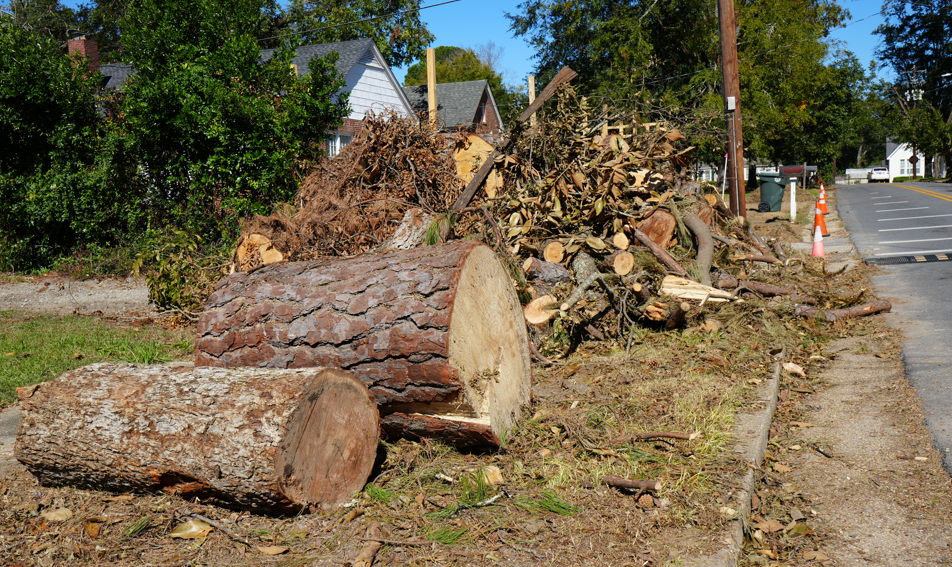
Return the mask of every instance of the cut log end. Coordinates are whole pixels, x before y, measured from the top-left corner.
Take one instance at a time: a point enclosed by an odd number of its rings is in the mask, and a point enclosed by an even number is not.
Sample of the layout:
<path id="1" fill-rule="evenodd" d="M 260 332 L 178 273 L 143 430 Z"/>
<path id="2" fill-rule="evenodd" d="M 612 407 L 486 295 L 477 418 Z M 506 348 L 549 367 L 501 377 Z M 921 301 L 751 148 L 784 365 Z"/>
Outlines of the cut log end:
<path id="1" fill-rule="evenodd" d="M 303 400 L 290 418 L 288 433 L 276 459 L 282 493 L 291 501 L 309 503 L 326 510 L 336 507 L 361 490 L 373 467 L 379 442 L 379 413 L 375 402 L 364 384 L 351 373 L 333 369 L 325 369 L 309 384 Z"/>
<path id="2" fill-rule="evenodd" d="M 542 325 L 546 323 L 556 315 L 557 311 L 553 309 L 546 309 L 557 302 L 556 298 L 551 295 L 545 295 L 535 299 L 525 306 L 523 312 L 527 323 L 534 325 Z"/>
<path id="3" fill-rule="evenodd" d="M 523 409 L 529 403 L 531 363 L 527 347 L 528 337 L 517 295 L 504 268 L 490 248 L 480 246 L 473 249 L 461 271 L 449 331 L 449 364 L 458 370 L 463 387 L 463 401 L 477 419 L 486 421 L 499 438 L 513 428 Z"/>
<path id="4" fill-rule="evenodd" d="M 559 263 L 565 258 L 565 249 L 563 244 L 558 241 L 550 241 L 545 244 L 542 251 L 543 259 L 548 262 Z"/>
<path id="5" fill-rule="evenodd" d="M 612 241 L 615 246 L 620 250 L 627 250 L 630 244 L 630 239 L 622 232 L 618 232 L 613 236 Z"/>
<path id="6" fill-rule="evenodd" d="M 634 268 L 636 261 L 634 255 L 626 251 L 619 250 L 607 257 L 606 262 L 616 274 L 623 276 L 628 275 Z"/>

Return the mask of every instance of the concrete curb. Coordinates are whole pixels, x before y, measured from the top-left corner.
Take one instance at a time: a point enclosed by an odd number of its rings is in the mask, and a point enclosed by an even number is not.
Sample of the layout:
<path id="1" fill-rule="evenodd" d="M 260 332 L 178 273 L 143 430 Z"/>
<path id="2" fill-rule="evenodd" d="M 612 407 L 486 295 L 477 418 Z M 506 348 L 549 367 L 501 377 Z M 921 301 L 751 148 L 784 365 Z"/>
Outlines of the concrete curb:
<path id="1" fill-rule="evenodd" d="M 782 353 L 775 366 L 773 375 L 761 388 L 755 400 L 755 405 L 764 404 L 765 408 L 751 414 L 738 414 L 734 431 L 737 439 L 735 450 L 741 460 L 750 465 L 739 486 L 731 499 L 731 506 L 736 512 L 727 531 L 722 538 L 724 548 L 708 557 L 683 559 L 683 564 L 706 567 L 736 567 L 744 542 L 744 533 L 750 522 L 751 512 L 751 498 L 755 488 L 754 467 L 758 468 L 765 457 L 770 428 L 778 401 Z"/>

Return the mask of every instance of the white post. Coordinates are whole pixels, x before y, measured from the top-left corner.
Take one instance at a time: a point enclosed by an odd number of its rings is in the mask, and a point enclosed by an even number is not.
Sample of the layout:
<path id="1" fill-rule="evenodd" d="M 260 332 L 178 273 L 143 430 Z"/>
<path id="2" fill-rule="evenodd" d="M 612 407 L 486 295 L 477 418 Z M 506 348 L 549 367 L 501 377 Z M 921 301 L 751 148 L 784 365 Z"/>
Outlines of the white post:
<path id="1" fill-rule="evenodd" d="M 795 178 L 791 182 L 790 186 L 791 190 L 790 205 L 790 219 L 795 222 L 796 218 L 796 183 Z"/>

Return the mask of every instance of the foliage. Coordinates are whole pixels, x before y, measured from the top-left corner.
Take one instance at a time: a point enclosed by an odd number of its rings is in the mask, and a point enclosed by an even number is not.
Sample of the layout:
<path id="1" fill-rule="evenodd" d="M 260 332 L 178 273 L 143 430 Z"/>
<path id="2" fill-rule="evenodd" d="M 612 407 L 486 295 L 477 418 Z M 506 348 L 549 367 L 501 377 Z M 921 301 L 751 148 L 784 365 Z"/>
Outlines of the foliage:
<path id="1" fill-rule="evenodd" d="M 632 106 L 651 100 L 661 107 L 677 107 L 701 115 L 722 110 L 720 53 L 716 4 L 713 0 L 641 0 L 622 2 L 598 0 L 554 4 L 538 0 L 527 0 L 518 5 L 519 12 L 508 14 L 512 31 L 537 49 L 536 76 L 546 81 L 566 64 L 581 74 L 576 85 L 592 101 L 631 101 Z M 837 154 L 846 135 L 836 128 L 846 122 L 845 109 L 827 110 L 824 105 L 844 103 L 854 95 L 856 78 L 848 55 L 827 62 L 829 51 L 822 38 L 844 18 L 844 11 L 832 0 L 781 1 L 756 0 L 737 4 L 738 44 L 744 141 L 748 157 L 764 160 L 818 161 Z M 703 138 L 686 131 L 704 162 L 713 162 L 724 153 L 724 128 Z M 827 81 L 834 81 L 833 89 L 827 89 Z"/>
<path id="2" fill-rule="evenodd" d="M 117 154 L 104 139 L 103 123 L 97 111 L 96 86 L 99 79 L 76 70 L 52 37 L 31 33 L 15 23 L 9 15 L 0 16 L 0 176 L 0 240 L 4 244 L 0 262 L 6 269 L 29 269 L 45 265 L 53 258 L 68 251 L 78 242 L 98 240 L 106 245 L 124 230 L 120 212 L 130 204 L 114 195 L 106 182 L 110 175 L 109 166 Z"/>
<path id="3" fill-rule="evenodd" d="M 286 35 L 282 40 L 295 41 L 297 45 L 335 42 L 367 38 L 373 39 L 390 65 L 400 67 L 424 56 L 426 47 L 433 41 L 434 37 L 420 18 L 418 9 L 421 4 L 419 0 L 359 0 L 347 2 L 339 0 L 317 3 L 306 0 L 291 0 L 290 4 L 278 17 L 281 23 L 274 28 L 277 34 Z"/>
<path id="4" fill-rule="evenodd" d="M 62 44 L 75 32 L 82 31 L 77 27 L 76 11 L 64 5 L 57 0 L 10 0 L 6 5 L 0 4 L 0 13 L 5 12 L 11 16 L 14 23 L 25 31 L 48 38 L 53 38 Z"/>
<path id="5" fill-rule="evenodd" d="M 335 128 L 347 111 L 346 96 L 331 100 L 342 83 L 329 59 L 312 59 L 308 74 L 301 77 L 290 70 L 291 49 L 279 48 L 267 63 L 259 64 L 259 49 L 254 36 L 262 17 L 260 1 L 176 0 L 174 8 L 160 0 L 136 0 L 123 24 L 124 45 L 138 72 L 125 86 L 117 125 L 139 171 L 134 185 L 140 188 L 142 200 L 149 203 L 150 223 L 154 226 L 176 226 L 212 240 L 237 232 L 238 220 L 250 214 L 267 212 L 275 203 L 292 198 L 298 168 L 322 155 L 324 132 Z"/>
<path id="6" fill-rule="evenodd" d="M 120 61 L 122 53 L 122 41 L 120 23 L 126 16 L 129 3 L 125 0 L 97 0 L 93 3 L 81 4 L 76 14 L 76 26 L 85 33 L 88 39 L 96 41 L 98 46 L 100 64 L 112 63 Z"/>
<path id="7" fill-rule="evenodd" d="M 227 254 L 222 251 L 206 251 L 201 248 L 201 239 L 196 235 L 179 229 L 171 229 L 147 252 L 140 254 L 133 265 L 133 271 L 137 276 L 146 266 L 146 277 L 149 289 L 150 301 L 162 309 L 175 309 L 189 313 L 199 310 L 204 300 L 211 292 L 215 284 L 223 275 L 223 268 L 227 261 Z"/>
<path id="8" fill-rule="evenodd" d="M 952 19 L 952 3 L 948 0 L 921 0 L 914 2 L 899 0 L 886 0 L 882 9 L 886 20 L 875 32 L 883 37 L 878 53 L 888 65 L 892 67 L 902 82 L 921 80 L 921 89 L 928 92 L 928 100 L 946 117 L 952 110 L 952 86 L 941 75 L 952 71 L 952 46 L 950 42 L 950 23 Z"/>

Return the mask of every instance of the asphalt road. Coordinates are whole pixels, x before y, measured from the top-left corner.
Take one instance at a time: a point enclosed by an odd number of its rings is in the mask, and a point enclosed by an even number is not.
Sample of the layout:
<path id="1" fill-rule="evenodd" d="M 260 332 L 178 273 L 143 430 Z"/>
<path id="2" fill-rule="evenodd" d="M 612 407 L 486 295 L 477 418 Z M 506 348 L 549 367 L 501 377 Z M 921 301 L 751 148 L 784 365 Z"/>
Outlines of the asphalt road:
<path id="1" fill-rule="evenodd" d="M 891 323 L 903 330 L 906 338 L 903 354 L 907 376 L 922 400 L 928 426 L 936 446 L 943 455 L 943 466 L 952 475 L 952 336 L 952 200 L 952 184 L 903 182 L 898 184 L 865 184 L 838 186 L 837 191 L 837 210 L 859 252 L 868 263 L 881 265 L 885 273 L 872 277 L 877 294 L 893 302 Z"/>

